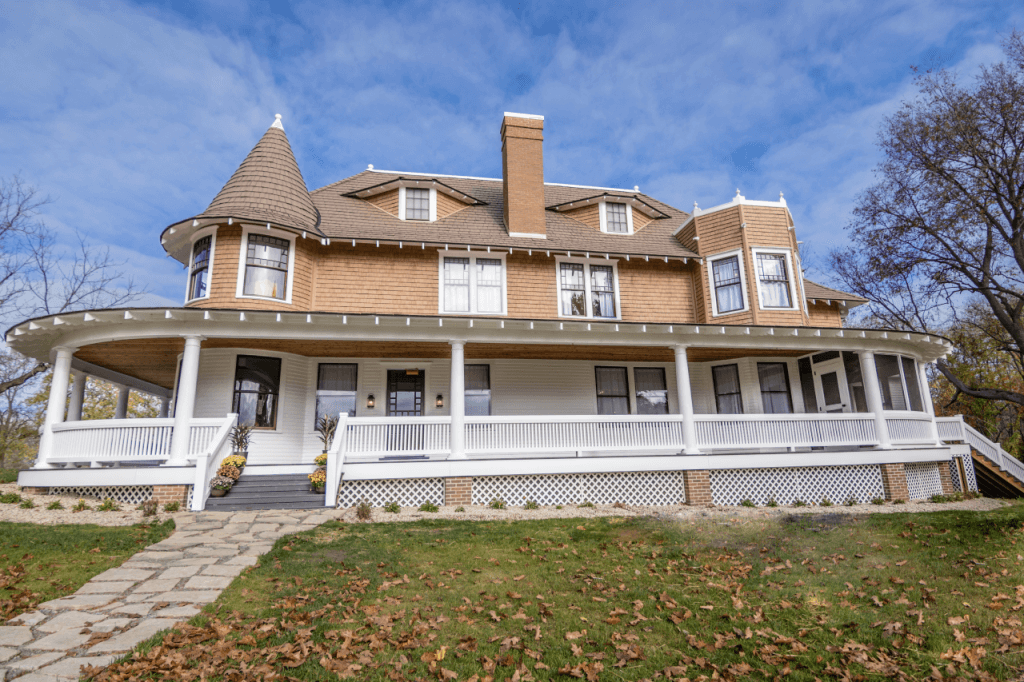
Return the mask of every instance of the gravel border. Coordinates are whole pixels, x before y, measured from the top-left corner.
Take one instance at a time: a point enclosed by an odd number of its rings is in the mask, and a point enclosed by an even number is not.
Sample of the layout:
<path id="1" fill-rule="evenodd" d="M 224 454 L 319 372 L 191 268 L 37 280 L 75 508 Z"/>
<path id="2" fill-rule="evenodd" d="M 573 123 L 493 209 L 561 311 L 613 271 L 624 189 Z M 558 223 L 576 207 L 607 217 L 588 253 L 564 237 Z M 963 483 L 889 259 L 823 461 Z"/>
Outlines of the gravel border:
<path id="1" fill-rule="evenodd" d="M 23 509 L 16 503 L 0 503 L 0 522 L 31 523 L 43 525 L 92 524 L 104 526 L 128 526 L 140 523 L 159 523 L 171 518 L 171 514 L 163 511 L 161 506 L 159 513 L 155 516 L 144 517 L 141 511 L 137 511 L 137 505 L 126 503 L 118 503 L 122 510 L 102 512 L 94 510 L 102 501 L 95 498 L 85 498 L 67 495 L 43 495 L 28 493 L 20 489 L 16 483 L 0 484 L 0 494 L 17 493 L 24 499 L 31 499 L 36 506 L 32 509 Z M 77 512 L 71 511 L 71 507 L 77 503 L 79 499 L 84 499 L 93 510 Z M 45 507 L 54 501 L 60 501 L 65 508 L 61 510 L 49 510 Z"/>

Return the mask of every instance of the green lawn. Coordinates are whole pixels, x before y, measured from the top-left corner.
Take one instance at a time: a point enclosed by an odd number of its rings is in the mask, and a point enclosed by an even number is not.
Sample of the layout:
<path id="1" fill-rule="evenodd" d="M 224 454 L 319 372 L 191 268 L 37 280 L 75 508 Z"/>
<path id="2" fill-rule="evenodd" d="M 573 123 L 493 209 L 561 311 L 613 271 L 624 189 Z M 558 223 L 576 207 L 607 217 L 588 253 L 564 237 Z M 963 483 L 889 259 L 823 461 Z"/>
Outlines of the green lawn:
<path id="1" fill-rule="evenodd" d="M 0 468 L 0 483 L 13 483 L 17 481 L 19 470 L 11 468 Z"/>
<path id="2" fill-rule="evenodd" d="M 0 522 L 0 624 L 21 613 L 33 609 L 38 603 L 73 593 L 94 576 L 108 569 L 119 565 L 141 549 L 170 535 L 174 528 L 174 522 L 169 520 L 160 524 L 113 527 L 90 525 L 44 525 Z"/>
<path id="3" fill-rule="evenodd" d="M 331 524 L 282 540 L 187 628 L 145 645 L 149 655 L 117 664 L 95 679 L 200 679 L 261 679 L 270 672 L 301 680 L 539 679 L 638 680 L 643 679 L 834 678 L 849 674 L 855 679 L 979 677 L 1012 678 L 1024 665 L 1024 504 L 988 513 L 951 512 L 844 517 L 838 515 L 738 521 L 716 516 L 699 523 L 624 518 L 505 522 L 424 521 L 406 524 Z"/>

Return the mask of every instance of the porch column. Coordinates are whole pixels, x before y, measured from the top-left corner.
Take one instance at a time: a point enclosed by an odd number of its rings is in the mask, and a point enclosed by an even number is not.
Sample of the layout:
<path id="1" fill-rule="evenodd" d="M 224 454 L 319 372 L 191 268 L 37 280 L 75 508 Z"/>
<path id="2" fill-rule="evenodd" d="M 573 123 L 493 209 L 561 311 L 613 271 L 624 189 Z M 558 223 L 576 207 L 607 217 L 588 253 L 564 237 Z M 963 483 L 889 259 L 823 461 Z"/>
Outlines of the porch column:
<path id="1" fill-rule="evenodd" d="M 930 390 L 926 369 L 926 364 L 920 361 L 917 361 L 919 384 L 922 397 L 922 401 L 926 412 L 931 418 L 931 427 L 935 441 L 936 446 L 940 446 L 944 444 L 939 436 L 935 412 Z"/>
<path id="2" fill-rule="evenodd" d="M 160 399 L 159 418 L 167 418 L 169 413 L 169 399 L 165 397 Z"/>
<path id="3" fill-rule="evenodd" d="M 452 349 L 451 358 L 451 373 L 449 402 L 451 423 L 450 428 L 450 459 L 465 459 L 465 429 L 464 425 L 465 411 L 464 399 L 465 395 L 464 382 L 464 341 L 450 341 Z"/>
<path id="4" fill-rule="evenodd" d="M 53 455 L 53 426 L 64 421 L 65 406 L 67 398 L 71 361 L 75 348 L 65 347 L 56 347 L 54 351 L 53 370 L 49 395 L 35 468 L 53 468 L 49 461 Z"/>
<path id="5" fill-rule="evenodd" d="M 891 449 L 892 446 L 883 410 L 882 394 L 880 389 L 873 351 L 860 351 L 860 355 L 865 392 L 868 409 L 874 414 L 875 427 L 880 449 Z"/>
<path id="6" fill-rule="evenodd" d="M 130 394 L 130 388 L 126 386 L 120 385 L 118 387 L 118 398 L 115 410 L 115 419 L 123 419 L 127 418 L 127 413 Z"/>
<path id="7" fill-rule="evenodd" d="M 74 381 L 73 381 L 70 400 L 67 413 L 67 421 L 81 421 L 82 419 L 84 396 L 88 375 L 81 372 L 73 372 Z"/>
<path id="8" fill-rule="evenodd" d="M 196 336 L 185 337 L 185 343 L 179 379 L 169 459 L 167 464 L 177 466 L 185 465 L 189 452 L 190 422 L 193 416 L 199 365 L 199 356 L 202 337 Z"/>
<path id="9" fill-rule="evenodd" d="M 684 454 L 698 454 L 691 384 L 689 375 L 687 354 L 685 346 L 674 346 L 677 392 L 679 411 L 683 418 L 682 423 L 684 450 Z"/>

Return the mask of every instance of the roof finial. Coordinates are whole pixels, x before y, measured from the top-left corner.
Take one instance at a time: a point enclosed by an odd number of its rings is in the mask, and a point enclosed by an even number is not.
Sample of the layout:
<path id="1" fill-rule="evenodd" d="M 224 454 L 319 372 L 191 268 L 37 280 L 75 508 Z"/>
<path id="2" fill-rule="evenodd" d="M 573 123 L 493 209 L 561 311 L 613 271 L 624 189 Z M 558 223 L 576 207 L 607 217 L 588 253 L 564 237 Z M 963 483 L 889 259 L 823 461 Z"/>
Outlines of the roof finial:
<path id="1" fill-rule="evenodd" d="M 639 192 L 639 186 L 637 185 L 634 186 L 634 191 L 637 192 Z"/>
<path id="2" fill-rule="evenodd" d="M 284 130 L 283 125 L 281 120 L 283 116 L 280 114 L 275 114 L 275 120 L 271 126 L 271 128 L 275 128 L 279 129 Z"/>
<path id="3" fill-rule="evenodd" d="M 780 191 L 779 196 L 779 202 L 784 205 L 786 204 L 784 197 L 783 192 Z"/>
<path id="4" fill-rule="evenodd" d="M 736 196 L 740 196 L 741 194 L 741 192 L 739 188 L 737 188 L 736 191 Z"/>
<path id="5" fill-rule="evenodd" d="M 368 170 L 373 170 L 374 168 L 373 164 L 368 164 L 367 169 Z"/>

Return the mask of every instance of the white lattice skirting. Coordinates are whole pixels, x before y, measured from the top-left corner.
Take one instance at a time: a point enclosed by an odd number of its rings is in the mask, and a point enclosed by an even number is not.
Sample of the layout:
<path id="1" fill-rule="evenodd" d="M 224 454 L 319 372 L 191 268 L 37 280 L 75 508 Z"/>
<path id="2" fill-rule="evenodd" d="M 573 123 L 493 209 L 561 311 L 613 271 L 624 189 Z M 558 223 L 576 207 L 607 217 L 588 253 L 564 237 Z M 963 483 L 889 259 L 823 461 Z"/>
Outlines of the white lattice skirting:
<path id="1" fill-rule="evenodd" d="M 338 509 L 356 506 L 365 500 L 370 506 L 379 507 L 395 502 L 404 507 L 416 507 L 428 501 L 439 505 L 444 504 L 444 478 L 421 478 L 419 479 L 397 479 L 342 481 L 339 487 L 337 502 Z"/>
<path id="2" fill-rule="evenodd" d="M 489 504 L 495 498 L 513 506 L 523 506 L 529 500 L 542 505 L 577 504 L 587 501 L 596 504 L 612 504 L 617 502 L 642 505 L 665 505 L 686 503 L 682 472 L 625 472 L 621 473 L 477 477 L 473 479 L 472 504 Z"/>
<path id="3" fill-rule="evenodd" d="M 854 497 L 859 503 L 866 503 L 877 497 L 885 497 L 880 467 L 876 465 L 855 466 L 854 465 L 798 468 L 737 469 L 710 472 L 710 483 L 714 505 L 736 505 L 747 499 L 757 505 L 764 505 L 773 499 L 780 505 L 789 505 L 798 500 L 809 503 L 819 503 L 826 498 L 834 504 L 841 504 Z"/>
<path id="4" fill-rule="evenodd" d="M 949 467 L 952 483 L 954 487 L 961 492 L 965 492 L 969 491 L 978 492 L 978 488 L 973 460 L 969 452 L 961 455 L 954 455 L 953 459 L 949 462 Z M 957 457 L 963 462 L 967 480 L 967 486 L 966 490 L 960 479 L 959 467 L 957 465 Z"/>
<path id="5" fill-rule="evenodd" d="M 910 500 L 927 499 L 933 495 L 942 494 L 941 480 L 938 468 L 934 463 L 926 462 L 924 463 L 908 463 L 904 465 L 909 496 Z"/>
<path id="6" fill-rule="evenodd" d="M 50 487 L 49 494 L 54 495 L 67 495 L 71 496 L 95 498 L 103 500 L 108 498 L 120 503 L 131 504 L 139 504 L 153 498 L 153 485 L 137 485 L 135 486 L 100 486 L 66 487 Z"/>

